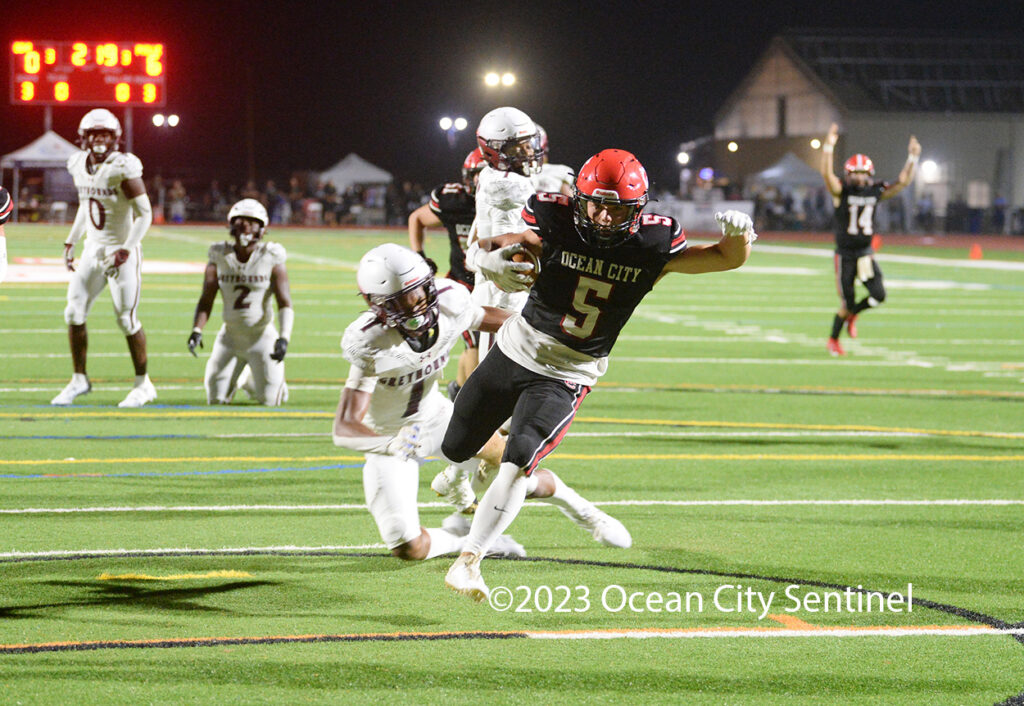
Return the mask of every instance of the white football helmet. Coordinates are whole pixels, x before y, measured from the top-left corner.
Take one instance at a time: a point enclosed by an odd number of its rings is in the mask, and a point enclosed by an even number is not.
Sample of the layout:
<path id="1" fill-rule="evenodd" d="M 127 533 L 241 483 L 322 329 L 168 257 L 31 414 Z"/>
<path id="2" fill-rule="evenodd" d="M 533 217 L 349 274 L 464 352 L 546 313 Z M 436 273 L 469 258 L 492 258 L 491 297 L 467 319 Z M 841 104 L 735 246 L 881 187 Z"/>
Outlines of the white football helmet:
<path id="1" fill-rule="evenodd" d="M 427 350 L 436 342 L 438 334 L 437 324 L 439 313 L 437 293 L 431 268 L 422 257 L 406 248 L 390 242 L 369 250 L 361 259 L 357 271 L 357 281 L 360 291 L 372 311 L 384 325 L 396 329 L 415 351 L 420 352 Z"/>
<path id="2" fill-rule="evenodd" d="M 87 112 L 80 122 L 78 129 L 81 144 L 83 148 L 89 150 L 100 161 L 104 160 L 116 147 L 122 135 L 121 124 L 115 115 L 106 109 L 98 108 Z M 114 135 L 113 141 L 104 135 L 102 131 L 108 131 Z"/>
<path id="3" fill-rule="evenodd" d="M 252 242 L 260 239 L 263 235 L 269 222 L 269 218 L 265 207 L 258 200 L 247 198 L 239 201 L 233 205 L 229 211 L 227 219 L 230 226 L 230 234 L 236 238 L 242 247 L 246 247 Z M 246 232 L 240 223 L 236 223 L 235 219 L 240 217 L 249 218 L 259 222 L 261 227 L 255 232 Z"/>
<path id="4" fill-rule="evenodd" d="M 484 157 L 490 166 L 500 171 L 512 171 L 527 176 L 537 173 L 541 166 L 541 155 L 536 152 L 537 127 L 530 117 L 522 111 L 512 107 L 501 107 L 491 111 L 483 117 L 477 130 L 477 140 Z"/>

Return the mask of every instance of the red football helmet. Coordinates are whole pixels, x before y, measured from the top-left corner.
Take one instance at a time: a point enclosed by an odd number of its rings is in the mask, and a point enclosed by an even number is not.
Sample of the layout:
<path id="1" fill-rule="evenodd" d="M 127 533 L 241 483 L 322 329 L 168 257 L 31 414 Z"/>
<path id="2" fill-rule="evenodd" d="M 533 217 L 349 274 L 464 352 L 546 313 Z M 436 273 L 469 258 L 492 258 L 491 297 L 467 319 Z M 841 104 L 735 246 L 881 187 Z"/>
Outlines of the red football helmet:
<path id="1" fill-rule="evenodd" d="M 476 177 L 483 169 L 487 164 L 479 147 L 469 153 L 465 159 L 462 168 L 463 184 L 472 191 L 475 190 L 475 181 Z"/>
<path id="2" fill-rule="evenodd" d="M 581 168 L 576 178 L 573 191 L 574 221 L 578 233 L 585 242 L 596 247 L 614 247 L 624 242 L 639 230 L 642 212 L 648 200 L 649 181 L 645 169 L 633 154 L 620 149 L 606 149 L 591 157 Z M 589 203 L 604 205 L 620 211 L 610 222 L 596 223 L 589 213 Z"/>
<path id="3" fill-rule="evenodd" d="M 874 175 L 875 171 L 873 163 L 869 157 L 863 154 L 858 153 L 850 157 L 844 164 L 844 170 L 846 174 L 857 173 L 867 173 L 870 177 Z"/>

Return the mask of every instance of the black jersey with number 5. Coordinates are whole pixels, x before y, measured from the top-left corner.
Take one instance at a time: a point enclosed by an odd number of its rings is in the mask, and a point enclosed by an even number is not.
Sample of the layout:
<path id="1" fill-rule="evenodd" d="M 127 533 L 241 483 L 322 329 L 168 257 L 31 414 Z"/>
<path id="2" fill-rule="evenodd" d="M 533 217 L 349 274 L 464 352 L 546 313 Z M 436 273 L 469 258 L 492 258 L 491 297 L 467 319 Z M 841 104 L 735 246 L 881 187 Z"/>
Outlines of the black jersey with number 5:
<path id="1" fill-rule="evenodd" d="M 668 262 L 687 247 L 685 233 L 673 218 L 645 213 L 638 232 L 621 245 L 609 248 L 593 247 L 584 242 L 576 231 L 570 199 L 565 195 L 542 192 L 531 196 L 522 214 L 528 227 L 540 237 L 543 243 L 540 272 L 522 314 L 530 325 L 572 349 L 596 357 L 607 356 L 624 326 L 641 300 L 652 288 Z"/>
<path id="2" fill-rule="evenodd" d="M 429 203 L 430 210 L 437 216 L 448 232 L 450 251 L 449 261 L 450 267 L 449 278 L 456 280 L 472 289 L 475 278 L 467 269 L 465 263 L 465 252 L 470 229 L 475 217 L 475 198 L 464 185 L 456 182 L 443 184 L 432 190 Z"/>
<path id="3" fill-rule="evenodd" d="M 888 186 L 887 182 L 880 182 L 861 187 L 843 184 L 839 202 L 835 210 L 835 235 L 836 251 L 841 253 L 863 255 L 871 251 L 871 238 L 875 235 L 874 220 L 875 210 L 882 194 Z"/>

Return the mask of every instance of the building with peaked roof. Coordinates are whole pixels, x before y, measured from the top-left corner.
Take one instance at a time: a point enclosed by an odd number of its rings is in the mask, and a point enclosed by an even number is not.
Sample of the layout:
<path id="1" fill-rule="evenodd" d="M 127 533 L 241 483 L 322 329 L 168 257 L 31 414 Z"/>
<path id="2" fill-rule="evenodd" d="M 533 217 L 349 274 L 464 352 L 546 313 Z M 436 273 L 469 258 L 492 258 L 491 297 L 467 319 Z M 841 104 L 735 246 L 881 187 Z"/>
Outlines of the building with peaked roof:
<path id="1" fill-rule="evenodd" d="M 1024 44 L 1016 37 L 1011 39 L 840 32 L 832 30 L 796 30 L 774 37 L 766 51 L 716 114 L 711 158 L 717 172 L 741 181 L 773 164 L 790 152 L 817 168 L 821 151 L 811 146 L 811 139 L 823 137 L 832 121 L 839 124 L 841 137 L 837 150 L 837 166 L 854 150 L 872 156 L 879 178 L 894 180 L 905 160 L 908 137 L 914 133 L 923 145 L 922 168 L 905 198 L 910 202 L 927 192 L 934 205 L 936 216 L 945 216 L 947 203 L 962 199 L 972 208 L 987 209 L 998 196 L 1006 200 L 1011 210 L 1024 209 Z M 736 142 L 736 152 L 727 150 L 728 142 Z"/>

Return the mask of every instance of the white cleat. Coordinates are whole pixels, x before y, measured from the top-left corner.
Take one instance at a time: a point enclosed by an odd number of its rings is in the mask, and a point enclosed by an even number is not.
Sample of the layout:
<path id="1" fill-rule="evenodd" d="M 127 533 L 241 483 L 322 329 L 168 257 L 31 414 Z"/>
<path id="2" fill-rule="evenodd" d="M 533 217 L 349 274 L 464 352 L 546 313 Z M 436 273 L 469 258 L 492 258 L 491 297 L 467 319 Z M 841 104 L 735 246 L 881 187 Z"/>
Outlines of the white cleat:
<path id="1" fill-rule="evenodd" d="M 151 381 L 147 379 L 144 383 L 132 388 L 126 397 L 118 406 L 122 408 L 138 408 L 156 399 L 157 393 L 155 388 Z"/>
<path id="2" fill-rule="evenodd" d="M 480 560 L 479 556 L 460 555 L 448 571 L 445 578 L 445 585 L 454 591 L 469 598 L 478 603 L 486 600 L 489 596 L 489 590 L 481 575 L 479 566 Z"/>
<path id="3" fill-rule="evenodd" d="M 91 384 L 87 379 L 82 383 L 77 378 L 73 378 L 59 394 L 52 399 L 50 405 L 65 406 L 71 405 L 77 397 L 87 394 L 91 391 Z"/>
<path id="4" fill-rule="evenodd" d="M 573 513 L 565 508 L 558 508 L 577 525 L 590 533 L 595 540 L 607 546 L 622 548 L 629 548 L 632 544 L 632 539 L 629 532 L 622 523 L 591 504 L 588 509 L 578 515 Z"/>
<path id="5" fill-rule="evenodd" d="M 473 492 L 470 479 L 457 467 L 450 465 L 435 476 L 430 486 L 437 495 L 453 506 L 458 512 L 471 512 L 475 509 L 476 499 L 475 493 Z"/>
<path id="6" fill-rule="evenodd" d="M 526 557 L 526 552 L 523 546 L 517 542 L 509 535 L 500 535 L 493 543 L 491 547 L 485 552 L 485 556 L 518 557 Z"/>
<path id="7" fill-rule="evenodd" d="M 471 525 L 471 520 L 469 515 L 456 511 L 451 514 L 442 521 L 441 528 L 458 537 L 464 537 L 468 535 Z"/>

